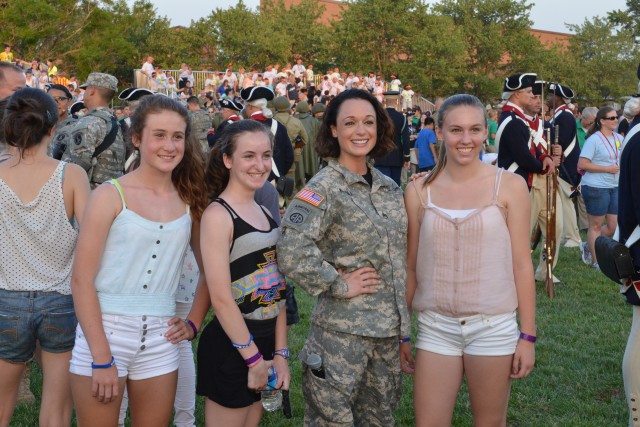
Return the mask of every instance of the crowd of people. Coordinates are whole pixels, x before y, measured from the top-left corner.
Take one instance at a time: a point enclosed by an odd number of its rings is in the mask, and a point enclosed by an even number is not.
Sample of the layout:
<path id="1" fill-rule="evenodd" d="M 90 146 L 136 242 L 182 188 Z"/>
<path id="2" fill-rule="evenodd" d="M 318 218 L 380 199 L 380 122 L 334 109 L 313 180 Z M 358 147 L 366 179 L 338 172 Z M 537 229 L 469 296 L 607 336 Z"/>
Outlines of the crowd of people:
<path id="1" fill-rule="evenodd" d="M 228 64 L 226 71 L 205 71 L 207 77 L 201 86 L 198 85 L 192 68 L 183 62 L 175 77 L 171 71 L 166 71 L 160 66 L 153 64 L 154 58 L 148 55 L 140 70 L 144 78 L 140 86 L 184 99 L 197 93 L 203 97 L 210 96 L 216 103 L 223 99 L 238 97 L 241 90 L 253 87 L 268 87 L 279 96 L 284 96 L 293 104 L 305 99 L 311 104 L 318 102 L 326 104 L 337 95 L 347 89 L 361 89 L 370 91 L 382 103 L 385 96 L 384 92 L 400 93 L 402 110 L 407 111 L 413 109 L 413 99 L 415 94 L 410 84 L 403 85 L 396 74 L 390 74 L 388 80 L 380 73 L 371 71 L 367 73 L 340 71 L 339 67 L 327 70 L 325 74 L 317 74 L 313 64 L 304 65 L 301 58 L 297 59 L 295 65 L 288 63 L 283 67 L 276 63 L 267 65 L 263 70 L 255 66 L 248 70 L 241 65 L 235 72 L 232 64 Z"/>
<path id="2" fill-rule="evenodd" d="M 636 153 L 640 95 L 629 100 L 624 109 L 630 125 L 621 126 L 614 108 L 577 108 L 568 85 L 540 81 L 532 72 L 506 77 L 500 104 L 492 108 L 471 95 L 459 94 L 437 100 L 434 114 L 408 105 L 396 75 L 380 94 L 380 78 L 334 72 L 322 78 L 326 99 L 309 96 L 314 69 L 298 60 L 295 66 L 268 66 L 264 73 L 214 73 L 202 96 L 193 92 L 186 64 L 176 86 L 186 102 L 167 95 L 160 87 L 119 89 L 115 76 L 92 72 L 82 86 L 85 115 L 70 118 L 70 87 L 50 82 L 44 91 L 27 85 L 27 71 L 0 61 L 0 202 L 1 206 L 0 319 L 5 334 L 17 338 L 0 349 L 0 426 L 10 425 L 24 364 L 35 358 L 43 367 L 41 424 L 69 425 L 74 407 L 79 425 L 123 425 L 128 411 L 134 425 L 168 425 L 193 426 L 196 394 L 204 397 L 206 425 L 258 426 L 263 414 L 261 390 L 290 388 L 288 327 L 298 320 L 294 286 L 317 298 L 308 336 L 300 354 L 306 425 L 393 425 L 405 373 L 414 376 L 413 392 L 416 426 L 450 425 L 462 380 L 466 378 L 475 424 L 505 426 L 511 382 L 529 376 L 535 364 L 536 320 L 535 281 L 560 282 L 552 273 L 561 244 L 581 247 L 584 261 L 598 268 L 593 243 L 598 235 L 613 235 L 619 213 L 621 242 L 640 224 Z M 631 334 L 624 365 L 625 388 L 632 420 L 638 395 L 637 338 Z M 539 225 L 545 242 L 557 241 L 552 261 L 542 258 L 535 273 L 530 255 L 531 231 Z M 551 177 L 557 205 L 555 236 L 546 236 L 547 177 Z M 147 58 L 142 69 L 151 82 L 173 81 Z M 640 251 L 632 248 L 636 270 L 640 269 Z M 196 363 L 190 342 L 199 335 Z M 115 114 L 109 107 L 116 96 L 122 103 Z M 633 276 L 626 293 L 637 292 Z M 412 315 L 417 323 L 417 335 L 412 337 Z M 634 306 L 635 335 L 640 317 Z M 579 236 L 585 222 L 587 243 Z M 215 317 L 204 323 L 211 306 Z"/>

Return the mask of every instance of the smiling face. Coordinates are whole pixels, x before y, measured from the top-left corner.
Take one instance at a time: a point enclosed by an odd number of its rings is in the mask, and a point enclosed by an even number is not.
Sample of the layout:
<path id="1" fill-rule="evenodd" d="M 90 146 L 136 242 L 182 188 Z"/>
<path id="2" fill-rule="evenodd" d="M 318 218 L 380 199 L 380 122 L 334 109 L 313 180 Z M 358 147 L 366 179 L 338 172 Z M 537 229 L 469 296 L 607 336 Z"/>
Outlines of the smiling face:
<path id="1" fill-rule="evenodd" d="M 272 161 L 272 149 L 271 142 L 268 136 L 265 132 L 245 132 L 237 136 L 234 144 L 236 148 L 231 155 L 223 154 L 223 161 L 230 174 L 229 177 L 229 183 L 237 183 L 255 192 L 262 187 L 266 181 L 271 171 Z"/>
<path id="2" fill-rule="evenodd" d="M 488 133 L 484 112 L 481 108 L 467 105 L 463 105 L 449 109 L 443 118 L 442 128 L 437 128 L 437 135 L 444 140 L 447 156 L 447 161 L 460 164 L 467 164 L 472 161 L 479 160 L 479 153 L 482 148 L 482 144 L 486 140 Z"/>
<path id="3" fill-rule="evenodd" d="M 377 140 L 377 123 L 375 110 L 371 103 L 362 99 L 348 99 L 341 105 L 336 118 L 336 125 L 331 125 L 331 130 L 333 137 L 337 139 L 340 149 L 340 153 L 338 161 L 353 171 L 360 168 L 366 161 L 366 157 L 371 150 L 375 147 Z"/>
<path id="4" fill-rule="evenodd" d="M 158 113 L 150 114 L 146 117 L 146 123 L 140 136 L 132 135 L 132 143 L 140 152 L 141 164 L 141 168 L 146 166 L 157 170 L 163 172 L 171 173 L 178 165 L 184 156 L 187 124 L 182 116 L 175 112 L 166 110 Z"/>

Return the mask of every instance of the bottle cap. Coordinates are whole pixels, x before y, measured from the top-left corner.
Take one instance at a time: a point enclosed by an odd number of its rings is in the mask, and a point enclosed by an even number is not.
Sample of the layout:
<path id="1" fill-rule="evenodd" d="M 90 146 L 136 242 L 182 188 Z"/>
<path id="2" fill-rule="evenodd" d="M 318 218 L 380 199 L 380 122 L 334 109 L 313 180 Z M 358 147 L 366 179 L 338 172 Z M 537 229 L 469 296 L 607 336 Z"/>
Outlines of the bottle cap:
<path id="1" fill-rule="evenodd" d="M 312 369 L 318 369 L 322 367 L 322 358 L 317 354 L 313 353 L 309 353 L 307 356 L 306 361 L 307 366 L 308 366 Z"/>

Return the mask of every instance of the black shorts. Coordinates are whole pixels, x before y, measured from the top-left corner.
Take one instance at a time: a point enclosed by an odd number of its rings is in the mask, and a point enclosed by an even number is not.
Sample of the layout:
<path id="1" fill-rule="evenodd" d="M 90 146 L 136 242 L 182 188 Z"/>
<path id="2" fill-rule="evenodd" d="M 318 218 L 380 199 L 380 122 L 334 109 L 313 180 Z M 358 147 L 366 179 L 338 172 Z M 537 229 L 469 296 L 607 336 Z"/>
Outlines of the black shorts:
<path id="1" fill-rule="evenodd" d="M 209 399 L 224 407 L 231 408 L 242 408 L 247 407 L 260 400 L 260 394 L 248 388 L 248 369 L 244 360 L 237 349 L 233 347 L 231 342 L 218 321 L 216 316 L 204 329 L 199 340 L 197 354 L 197 382 L 196 393 Z M 268 320 L 258 321 L 245 319 L 248 329 L 254 337 L 254 341 L 264 358 L 270 360 L 275 349 L 275 334 L 276 318 Z"/>

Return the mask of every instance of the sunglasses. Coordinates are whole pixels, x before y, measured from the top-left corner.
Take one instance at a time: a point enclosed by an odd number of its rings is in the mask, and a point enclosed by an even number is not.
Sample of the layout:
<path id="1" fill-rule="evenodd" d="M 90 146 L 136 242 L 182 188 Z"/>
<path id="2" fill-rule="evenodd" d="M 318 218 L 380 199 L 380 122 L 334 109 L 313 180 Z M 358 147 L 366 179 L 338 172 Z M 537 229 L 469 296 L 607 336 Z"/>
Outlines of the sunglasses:
<path id="1" fill-rule="evenodd" d="M 618 116 L 613 116 L 609 117 L 605 117 L 601 119 L 603 120 L 607 120 L 612 121 L 618 120 Z"/>

